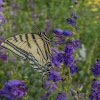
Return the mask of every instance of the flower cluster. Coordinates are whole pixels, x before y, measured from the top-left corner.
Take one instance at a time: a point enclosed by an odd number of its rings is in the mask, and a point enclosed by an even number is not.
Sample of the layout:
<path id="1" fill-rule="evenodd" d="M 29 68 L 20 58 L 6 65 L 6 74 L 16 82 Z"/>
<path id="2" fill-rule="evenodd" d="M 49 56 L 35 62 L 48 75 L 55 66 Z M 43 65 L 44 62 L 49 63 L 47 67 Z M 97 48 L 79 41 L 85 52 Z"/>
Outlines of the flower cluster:
<path id="1" fill-rule="evenodd" d="M 2 13 L 3 9 L 2 4 L 3 4 L 3 0 L 0 0 L 0 13 L 1 11 L 0 18 L 0 26 L 3 26 L 3 24 L 5 21 L 6 17 L 4 17 Z M 4 49 L 0 46 L 0 59 L 3 59 L 1 60 L 6 61 L 7 60 L 7 56 L 4 51 L 1 50 Z M 0 44 L 1 46 L 1 44 L 4 40 L 5 38 L 2 36 L 0 36 Z M 1 32 L 2 34 L 2 31 Z"/>
<path id="2" fill-rule="evenodd" d="M 14 99 L 22 97 L 24 94 L 25 96 L 26 86 L 21 80 L 12 79 L 14 80 L 8 80 L 8 82 L 4 82 L 4 84 L 5 86 L 1 88 L 0 92 L 1 96 L 6 96 L 4 97 L 8 100 L 14 100 Z"/>
<path id="3" fill-rule="evenodd" d="M 12 2 L 12 14 L 15 15 L 17 14 L 17 11 L 18 5 L 15 0 Z"/>
<path id="4" fill-rule="evenodd" d="M 46 89 L 49 90 L 48 92 L 43 94 L 41 97 L 41 99 L 47 98 L 53 91 L 53 89 L 57 89 L 56 83 L 58 80 L 62 80 L 63 78 L 64 77 L 60 76 L 58 72 L 54 70 L 50 70 L 50 75 L 49 73 L 48 82 L 47 80 L 43 86 L 45 87 L 50 86 Z M 52 80 L 54 82 L 49 82 L 49 80 Z M 56 99 L 59 100 L 61 99 Z M 58 97 L 57 96 L 57 98 L 58 98 Z"/>
<path id="5" fill-rule="evenodd" d="M 89 96 L 90 99 L 93 100 L 94 97 L 96 100 L 100 100 L 100 80 L 93 79 L 93 82 L 91 86 L 94 90 L 91 90 L 91 94 Z"/>
<path id="6" fill-rule="evenodd" d="M 3 0 L 0 0 L 0 26 L 2 26 L 5 21 L 6 17 L 4 17 L 2 12 L 3 10 L 2 3 L 3 5 Z"/>
<path id="7" fill-rule="evenodd" d="M 93 79 L 93 82 L 91 86 L 93 89 L 92 91 L 91 89 L 91 94 L 89 96 L 90 99 L 93 100 L 95 98 L 97 100 L 99 100 L 100 98 L 100 80 Z M 96 64 L 94 62 L 94 67 L 90 68 L 91 72 L 93 72 L 94 77 L 97 77 L 95 76 L 100 75 L 100 60 L 98 58 Z"/>
<path id="8" fill-rule="evenodd" d="M 83 99 L 85 100 L 86 96 L 84 93 L 80 93 L 80 92 L 83 88 L 83 87 L 82 83 L 78 89 L 78 91 L 77 91 L 72 88 L 70 89 L 71 93 L 74 98 L 74 100 L 79 100 L 77 99 L 82 100 L 84 100 L 81 98 L 85 98 Z"/>
<path id="9" fill-rule="evenodd" d="M 100 60 L 98 58 L 96 64 L 94 62 L 94 67 L 90 68 L 91 72 L 93 72 L 94 77 L 95 76 L 100 75 Z"/>
<path id="10" fill-rule="evenodd" d="M 56 99 L 57 100 L 67 100 L 67 98 L 65 98 L 66 94 L 65 92 L 60 92 L 62 93 L 58 93 L 58 95 Z"/>
<path id="11" fill-rule="evenodd" d="M 29 1 L 31 8 L 34 8 L 33 1 L 34 0 L 29 0 Z"/>
<path id="12" fill-rule="evenodd" d="M 58 50 L 53 47 L 53 46 L 51 47 L 53 54 L 51 57 L 51 62 L 52 66 L 55 66 L 56 68 L 56 72 L 55 70 L 50 70 L 50 72 L 48 76 L 48 81 L 45 82 L 44 87 L 48 86 L 50 86 L 46 89 L 50 91 L 45 93 L 41 96 L 41 99 L 47 98 L 53 91 L 53 87 L 55 89 L 59 88 L 56 86 L 58 81 L 60 80 L 63 81 L 64 77 L 60 76 L 59 72 L 57 72 L 58 69 L 62 67 L 60 65 L 62 62 L 63 60 L 64 62 L 65 67 L 67 65 L 68 65 L 70 69 L 70 73 L 72 74 L 78 70 L 78 69 L 77 65 L 75 65 L 72 63 L 77 61 L 76 60 L 73 55 L 72 55 L 75 49 L 80 46 L 80 40 L 79 40 L 75 38 L 70 40 L 66 42 L 66 37 L 68 37 L 74 34 L 73 33 L 73 32 L 69 30 L 63 30 L 58 28 L 54 28 L 53 31 L 56 34 L 53 37 L 53 39 L 57 39 L 57 42 L 53 42 L 52 44 L 55 45 L 60 44 L 62 47 L 62 41 L 65 41 L 66 43 L 66 45 L 64 47 L 64 51 Z M 61 92 L 60 94 L 59 92 L 57 97 L 56 100 L 67 100 L 67 98 L 65 98 L 66 94 L 65 92 Z M 79 17 L 77 16 L 76 16 L 73 14 L 71 14 L 71 18 L 72 17 L 76 19 Z M 76 22 L 77 21 L 73 20 L 74 23 L 71 24 L 74 26 L 76 26 Z M 47 26 L 49 25 L 49 21 L 47 21 Z M 58 36 L 61 37 L 65 37 L 63 38 L 58 38 Z M 53 81 L 53 83 L 51 82 L 49 82 L 49 80 Z"/>
<path id="13" fill-rule="evenodd" d="M 80 40 L 77 40 L 76 38 L 74 39 L 69 40 L 71 41 L 66 42 L 65 48 L 64 52 L 57 50 L 56 49 L 52 47 L 52 51 L 56 52 L 52 55 L 54 56 L 51 56 L 51 61 L 53 66 L 53 64 L 57 67 L 55 68 L 60 68 L 60 64 L 63 60 L 64 61 L 64 65 L 69 65 L 70 69 L 70 73 L 72 74 L 78 70 L 77 66 L 73 64 L 72 64 L 74 60 L 74 56 L 72 55 L 75 49 L 80 46 Z"/>
<path id="14" fill-rule="evenodd" d="M 72 24 L 70 25 L 75 26 L 75 27 L 76 32 L 78 29 L 76 25 L 77 23 L 75 19 L 78 19 L 78 16 L 74 14 L 76 13 L 73 12 L 70 14 L 71 18 L 67 18 L 66 20 L 67 24 Z M 74 0 L 75 4 L 77 4 L 79 3 L 75 0 L 75 2 Z M 70 6 L 69 8 L 71 9 Z M 73 20 L 73 18 L 74 18 L 74 19 Z"/>

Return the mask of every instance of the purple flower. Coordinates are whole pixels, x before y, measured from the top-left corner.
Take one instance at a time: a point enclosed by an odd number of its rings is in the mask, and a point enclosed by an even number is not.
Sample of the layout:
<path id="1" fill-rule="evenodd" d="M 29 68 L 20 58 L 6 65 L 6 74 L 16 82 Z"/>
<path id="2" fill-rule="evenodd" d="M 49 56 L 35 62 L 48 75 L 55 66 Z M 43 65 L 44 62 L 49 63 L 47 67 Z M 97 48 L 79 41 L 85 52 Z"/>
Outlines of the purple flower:
<path id="1" fill-rule="evenodd" d="M 76 27 L 75 25 L 75 30 L 78 31 L 77 25 Z"/>
<path id="2" fill-rule="evenodd" d="M 56 67 L 59 68 L 60 68 L 60 64 L 59 66 L 60 62 L 56 60 L 58 60 L 58 55 L 57 54 L 53 54 L 51 57 L 51 62 L 53 65 L 54 63 Z"/>
<path id="3" fill-rule="evenodd" d="M 39 98 L 42 99 L 47 98 L 51 93 L 52 92 L 49 92 L 42 94 L 43 95 Z"/>
<path id="4" fill-rule="evenodd" d="M 94 67 L 90 68 L 91 72 L 93 72 L 93 75 L 96 76 L 100 74 L 100 60 L 98 59 L 97 58 L 97 63 L 95 64 L 94 62 Z"/>
<path id="5" fill-rule="evenodd" d="M 30 0 L 29 2 L 31 6 L 31 8 L 34 8 L 33 1 L 34 0 Z"/>
<path id="6" fill-rule="evenodd" d="M 93 82 L 91 86 L 94 90 L 97 86 L 100 86 L 100 80 L 93 79 Z"/>
<path id="7" fill-rule="evenodd" d="M 0 0 L 0 4 L 4 3 L 3 2 L 3 0 Z"/>
<path id="8" fill-rule="evenodd" d="M 51 55 L 51 63 L 54 64 L 56 64 L 54 65 L 58 68 L 60 68 L 60 64 L 64 59 L 64 54 L 60 51 L 52 47 L 51 46 L 52 52 L 53 50 L 56 54 L 53 53 L 52 57 Z"/>
<path id="9" fill-rule="evenodd" d="M 47 81 L 44 82 L 46 83 L 42 86 L 46 87 L 48 85 L 53 84 L 51 82 Z"/>
<path id="10" fill-rule="evenodd" d="M 71 64 L 69 64 L 70 70 L 71 75 L 72 74 L 78 70 L 78 69 L 77 65 Z"/>
<path id="11" fill-rule="evenodd" d="M 73 19 L 71 23 L 72 26 L 75 26 L 76 24 L 76 20 Z"/>
<path id="12" fill-rule="evenodd" d="M 13 66 L 13 69 L 16 70 L 16 66 Z"/>
<path id="13" fill-rule="evenodd" d="M 69 6 L 69 9 L 73 8 L 71 7 L 73 6 Z"/>
<path id="14" fill-rule="evenodd" d="M 15 4 L 12 4 L 13 9 L 14 8 L 18 8 L 18 4 L 17 3 L 13 3 Z"/>
<path id="15" fill-rule="evenodd" d="M 60 76 L 58 72 L 54 70 L 50 70 L 50 72 L 48 80 L 53 80 L 53 82 L 55 82 L 59 80 L 62 80 L 63 78 L 64 77 Z"/>
<path id="16" fill-rule="evenodd" d="M 67 18 L 66 20 L 67 24 L 71 24 L 72 23 L 72 19 L 71 18 Z"/>
<path id="17" fill-rule="evenodd" d="M 73 62 L 74 58 L 75 57 L 71 55 L 67 55 L 65 52 L 64 57 L 64 65 L 71 64 Z"/>
<path id="18" fill-rule="evenodd" d="M 75 13 L 71 13 L 70 15 L 71 17 L 75 17 Z"/>
<path id="19" fill-rule="evenodd" d="M 62 41 L 66 41 L 66 38 L 57 38 L 57 43 L 60 44 L 61 44 Z"/>
<path id="20" fill-rule="evenodd" d="M 70 36 L 74 33 L 72 31 L 68 30 L 64 30 L 63 33 L 65 36 Z"/>
<path id="21" fill-rule="evenodd" d="M 71 54 L 72 54 L 75 49 L 75 47 L 74 40 L 72 38 L 70 41 L 66 42 L 65 51 L 64 49 L 65 53 L 66 53 L 70 55 Z"/>
<path id="22" fill-rule="evenodd" d="M 78 19 L 78 16 L 74 16 L 75 19 Z"/>
<path id="23" fill-rule="evenodd" d="M 7 54 L 6 56 L 5 52 L 0 52 L 0 58 L 4 61 L 8 60 L 7 59 Z"/>
<path id="24" fill-rule="evenodd" d="M 52 30 L 54 31 L 53 32 L 57 35 L 63 35 L 63 30 L 56 28 Z"/>
<path id="25" fill-rule="evenodd" d="M 21 80 L 12 79 L 14 80 L 8 80 L 8 82 L 4 82 L 4 86 L 5 85 L 0 91 L 1 96 L 6 96 L 4 97 L 8 100 L 14 100 L 14 99 L 22 97 L 24 94 L 25 96 L 26 86 Z"/>
<path id="26" fill-rule="evenodd" d="M 80 47 L 81 41 L 79 39 L 78 41 L 76 37 L 75 40 L 75 45 L 76 49 L 78 47 Z"/>
<path id="27" fill-rule="evenodd" d="M 53 91 L 53 88 L 56 89 L 57 89 L 57 87 L 53 82 L 52 85 L 51 83 L 47 89 L 48 91 L 49 89 L 51 93 Z"/>
<path id="28" fill-rule="evenodd" d="M 4 40 L 5 38 L 2 36 L 0 36 L 0 45 Z"/>
<path id="29" fill-rule="evenodd" d="M 0 7 L 0 11 L 4 10 L 3 9 L 1 4 Z"/>
<path id="30" fill-rule="evenodd" d="M 17 59 L 16 58 L 12 56 L 11 57 L 13 61 Z"/>
<path id="31" fill-rule="evenodd" d="M 10 76 L 11 74 L 9 70 L 7 73 L 7 76 Z"/>
<path id="32" fill-rule="evenodd" d="M 74 0 L 75 4 L 78 4 L 78 1 L 75 0 L 75 2 Z"/>
<path id="33" fill-rule="evenodd" d="M 33 0 L 30 0 L 29 3 L 32 4 L 33 4 Z"/>
<path id="34" fill-rule="evenodd" d="M 67 100 L 67 98 L 65 98 L 66 94 L 65 92 L 60 92 L 62 93 L 58 93 L 58 95 L 56 99 L 57 100 Z"/>
<path id="35" fill-rule="evenodd" d="M 50 20 L 48 19 L 47 18 L 46 23 L 45 31 L 47 34 L 50 26 Z"/>
<path id="36" fill-rule="evenodd" d="M 32 11 L 31 16 L 32 17 L 34 17 L 34 13 Z"/>
<path id="37" fill-rule="evenodd" d="M 6 17 L 2 17 L 4 16 L 0 14 L 0 25 L 2 25 L 2 22 L 5 22 Z"/>
<path id="38" fill-rule="evenodd" d="M 97 90 L 91 90 L 91 94 L 89 96 L 90 99 L 92 100 L 96 99 L 94 100 L 100 100 L 100 86 L 98 86 Z"/>
<path id="39" fill-rule="evenodd" d="M 93 100 L 93 99 L 96 95 L 96 90 L 91 90 L 91 94 L 89 96 L 90 99 Z"/>
<path id="40" fill-rule="evenodd" d="M 73 97 L 77 96 L 76 95 L 76 92 L 72 87 L 70 90 Z"/>

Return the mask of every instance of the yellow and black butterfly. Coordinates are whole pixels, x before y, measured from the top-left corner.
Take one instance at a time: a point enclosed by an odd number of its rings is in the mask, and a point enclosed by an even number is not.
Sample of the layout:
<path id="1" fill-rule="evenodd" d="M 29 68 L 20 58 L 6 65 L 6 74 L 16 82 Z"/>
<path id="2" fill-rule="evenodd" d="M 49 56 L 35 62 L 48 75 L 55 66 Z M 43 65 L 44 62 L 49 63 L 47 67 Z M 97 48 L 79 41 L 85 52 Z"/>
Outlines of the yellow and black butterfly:
<path id="1" fill-rule="evenodd" d="M 24 34 L 16 35 L 7 39 L 3 42 L 2 42 L 1 46 L 11 51 L 21 57 L 25 59 L 28 59 L 30 63 L 31 66 L 40 73 L 44 76 L 46 74 L 50 72 L 51 64 L 49 55 L 52 55 L 51 47 L 50 46 L 50 42 L 48 37 L 46 33 L 44 31 L 43 33 L 39 32 L 40 33 L 32 33 Z"/>

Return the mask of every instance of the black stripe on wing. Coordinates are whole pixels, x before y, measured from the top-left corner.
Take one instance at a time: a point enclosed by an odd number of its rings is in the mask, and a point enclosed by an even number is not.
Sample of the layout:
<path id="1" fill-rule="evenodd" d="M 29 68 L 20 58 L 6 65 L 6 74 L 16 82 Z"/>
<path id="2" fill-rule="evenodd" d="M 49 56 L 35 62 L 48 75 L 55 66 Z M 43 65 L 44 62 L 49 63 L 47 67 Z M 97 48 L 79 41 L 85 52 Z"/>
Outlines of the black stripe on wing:
<path id="1" fill-rule="evenodd" d="M 47 61 L 47 59 L 45 58 L 43 53 L 40 47 L 35 39 L 35 38 L 34 34 L 31 34 L 34 42 L 35 42 L 42 55 L 45 60 Z"/>
<path id="2" fill-rule="evenodd" d="M 24 50 L 20 48 L 19 48 L 13 44 L 9 41 L 8 40 L 3 43 L 5 43 L 12 47 L 12 48 L 18 52 L 23 55 L 27 58 L 30 59 L 28 57 L 29 53 Z M 10 49 L 10 51 L 11 51 L 11 50 Z"/>

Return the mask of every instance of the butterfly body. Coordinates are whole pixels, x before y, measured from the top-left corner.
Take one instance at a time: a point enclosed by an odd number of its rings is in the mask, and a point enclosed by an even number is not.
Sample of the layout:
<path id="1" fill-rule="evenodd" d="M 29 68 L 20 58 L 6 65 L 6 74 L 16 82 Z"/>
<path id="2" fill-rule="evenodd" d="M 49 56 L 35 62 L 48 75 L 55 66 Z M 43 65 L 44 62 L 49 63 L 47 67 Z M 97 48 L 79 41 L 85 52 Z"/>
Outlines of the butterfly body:
<path id="1" fill-rule="evenodd" d="M 51 48 L 49 43 L 50 42 L 48 37 L 46 33 L 45 32 L 41 33 L 41 32 L 39 33 L 34 33 L 24 34 L 16 35 L 7 39 L 3 42 L 2 42 L 1 46 L 11 51 L 24 59 L 28 59 L 30 63 L 31 66 L 36 70 L 38 70 L 38 72 L 43 74 L 44 75 L 48 73 L 51 67 L 49 66 L 51 66 L 50 57 L 48 56 L 52 55 L 52 54 Z"/>

